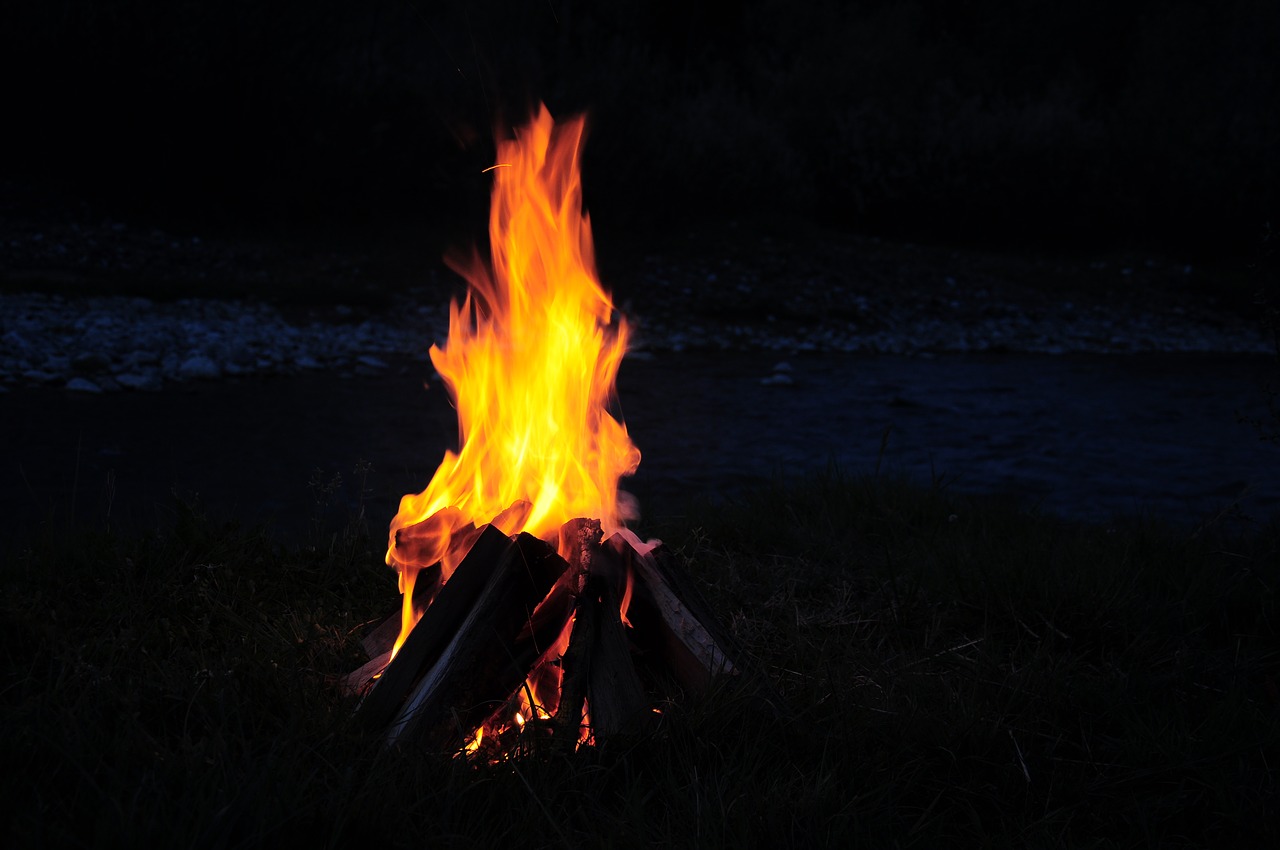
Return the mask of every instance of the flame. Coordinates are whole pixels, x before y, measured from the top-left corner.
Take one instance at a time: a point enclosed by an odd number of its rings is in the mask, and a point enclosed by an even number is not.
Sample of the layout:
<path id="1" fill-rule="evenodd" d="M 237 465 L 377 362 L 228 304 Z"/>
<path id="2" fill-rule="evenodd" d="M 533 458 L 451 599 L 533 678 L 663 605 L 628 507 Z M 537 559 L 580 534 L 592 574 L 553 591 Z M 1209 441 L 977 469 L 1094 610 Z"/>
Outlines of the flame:
<path id="1" fill-rule="evenodd" d="M 496 711 L 476 730 L 471 743 L 464 748 L 469 755 L 478 751 L 481 741 L 487 739 L 500 740 L 513 726 L 521 730 L 533 718 L 543 721 L 551 719 L 559 707 L 560 689 L 563 678 L 563 671 L 560 660 L 567 648 L 572 631 L 572 618 L 565 625 L 557 639 L 543 652 L 513 699 Z"/>
<path id="2" fill-rule="evenodd" d="M 579 164 L 585 124 L 581 116 L 556 124 L 545 107 L 510 140 L 499 142 L 496 161 L 489 230 L 492 260 L 487 262 L 477 253 L 465 260 L 449 262 L 470 284 L 464 301 L 451 303 L 448 341 L 430 349 L 431 360 L 456 402 L 460 449 L 447 453 L 424 491 L 404 496 L 392 522 L 386 561 L 398 570 L 403 597 L 402 628 L 396 652 L 422 613 L 412 600 L 419 570 L 440 563 L 440 583 L 446 582 L 483 524 L 493 522 L 509 535 L 524 531 L 547 539 L 572 517 L 598 518 L 606 535 L 622 526 L 616 483 L 636 470 L 640 457 L 623 424 L 607 411 L 628 338 L 628 327 L 597 279 L 589 219 L 583 211 Z"/>
<path id="3" fill-rule="evenodd" d="M 625 589 L 619 606 L 620 619 L 624 626 L 628 628 L 634 628 L 627 616 L 634 589 L 634 571 L 628 567 L 625 572 Z"/>

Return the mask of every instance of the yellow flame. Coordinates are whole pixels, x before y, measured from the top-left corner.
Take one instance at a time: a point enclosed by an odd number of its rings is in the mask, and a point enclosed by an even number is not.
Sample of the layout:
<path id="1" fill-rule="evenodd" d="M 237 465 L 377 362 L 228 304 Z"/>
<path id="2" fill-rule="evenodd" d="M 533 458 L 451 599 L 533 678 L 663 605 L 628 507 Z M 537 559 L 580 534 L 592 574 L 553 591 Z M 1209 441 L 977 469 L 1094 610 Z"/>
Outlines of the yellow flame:
<path id="1" fill-rule="evenodd" d="M 589 219 L 583 211 L 579 165 L 584 129 L 582 116 L 556 125 L 544 106 L 530 123 L 498 147 L 489 228 L 492 260 L 487 262 L 478 255 L 450 263 L 470 284 L 465 300 L 451 305 L 448 341 L 430 349 L 431 360 L 455 399 L 459 426 L 459 451 L 447 453 L 424 491 L 404 496 L 390 529 L 387 563 L 399 571 L 404 605 L 399 647 L 420 615 L 411 601 L 418 570 L 440 561 L 445 582 L 473 539 L 454 539 L 510 510 L 501 530 L 549 537 L 569 518 L 598 518 L 606 534 L 621 526 L 616 483 L 637 468 L 640 457 L 623 424 L 609 413 L 616 375 L 626 348 L 629 330 L 597 278 Z M 403 528 L 414 544 L 397 546 L 397 535 Z"/>
<path id="2" fill-rule="evenodd" d="M 464 750 L 468 755 L 473 754 L 478 751 L 484 738 L 484 729 L 483 726 L 476 728 L 474 735 L 470 741 L 465 745 Z"/>

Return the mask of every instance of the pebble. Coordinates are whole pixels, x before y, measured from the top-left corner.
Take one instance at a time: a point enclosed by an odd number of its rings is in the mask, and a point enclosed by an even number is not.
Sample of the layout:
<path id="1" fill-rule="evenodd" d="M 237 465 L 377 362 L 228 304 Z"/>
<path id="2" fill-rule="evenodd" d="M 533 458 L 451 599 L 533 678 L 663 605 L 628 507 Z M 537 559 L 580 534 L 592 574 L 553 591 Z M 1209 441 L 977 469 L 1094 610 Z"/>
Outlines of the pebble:
<path id="1" fill-rule="evenodd" d="M 190 381 L 295 374 L 300 370 L 330 370 L 343 377 L 384 373 L 396 357 L 413 357 L 425 365 L 428 346 L 447 337 L 447 304 L 405 304 L 380 316 L 351 322 L 352 310 L 334 309 L 335 321 L 291 319 L 262 303 L 200 299 L 160 302 L 134 297 L 76 297 L 35 293 L 0 293 L 0 389 L 51 385 L 88 393 L 114 390 L 153 391 Z M 1070 303 L 1055 309 L 1030 309 L 1001 302 L 979 289 L 965 296 L 981 308 L 962 313 L 911 300 L 849 294 L 857 309 L 841 313 L 815 308 L 744 321 L 739 317 L 721 323 L 669 303 L 646 315 L 641 303 L 632 317 L 644 329 L 642 358 L 688 350 L 776 352 L 779 358 L 807 352 L 935 356 L 990 351 L 1045 354 L 1161 352 L 1274 354 L 1273 344 L 1260 328 L 1194 310 L 1119 313 L 1106 305 Z M 769 387 L 795 384 L 789 361 L 781 360 L 760 382 Z"/>
<path id="2" fill-rule="evenodd" d="M 178 369 L 180 376 L 190 379 L 215 379 L 221 376 L 222 370 L 211 358 L 203 355 L 198 355 L 189 358 L 182 362 Z"/>
<path id="3" fill-rule="evenodd" d="M 144 391 L 157 391 L 162 389 L 162 382 L 158 375 L 150 374 L 122 373 L 114 376 L 114 380 L 121 387 L 126 389 Z"/>
<path id="4" fill-rule="evenodd" d="M 447 304 L 402 311 L 387 320 L 360 323 L 289 320 L 267 304 L 203 299 L 157 302 L 142 298 L 106 296 L 77 298 L 37 293 L 0 293 L 0 387 L 13 388 L 53 385 L 84 392 L 118 389 L 152 391 L 194 380 L 292 374 L 300 370 L 336 369 L 345 374 L 367 374 L 389 370 L 390 357 L 414 356 L 425 362 L 427 347 L 447 336 Z M 349 317 L 352 311 L 336 311 L 339 318 Z"/>
<path id="5" fill-rule="evenodd" d="M 67 382 L 65 387 L 68 391 L 89 393 L 96 394 L 103 392 L 102 388 L 96 383 L 87 379 L 79 377 L 74 377 Z"/>

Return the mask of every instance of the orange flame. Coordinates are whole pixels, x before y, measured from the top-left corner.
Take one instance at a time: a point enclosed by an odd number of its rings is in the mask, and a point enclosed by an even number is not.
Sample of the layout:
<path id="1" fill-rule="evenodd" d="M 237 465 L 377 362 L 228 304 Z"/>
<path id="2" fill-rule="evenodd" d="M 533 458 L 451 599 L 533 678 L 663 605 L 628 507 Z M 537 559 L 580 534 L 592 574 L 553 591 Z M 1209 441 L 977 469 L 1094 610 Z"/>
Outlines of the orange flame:
<path id="1" fill-rule="evenodd" d="M 472 540 L 454 539 L 491 520 L 509 534 L 524 531 L 547 538 L 572 517 L 598 518 L 606 534 L 621 526 L 617 480 L 635 471 L 640 458 L 623 425 L 607 411 L 629 332 L 597 278 L 589 219 L 582 211 L 579 165 L 585 122 L 580 116 L 556 125 L 544 106 L 530 124 L 498 146 L 490 219 L 491 264 L 475 254 L 468 260 L 450 264 L 470 282 L 465 301 L 451 304 L 449 337 L 444 347 L 432 346 L 430 358 L 455 399 L 459 425 L 459 451 L 448 451 L 425 491 L 404 496 L 391 524 L 387 563 L 399 570 L 404 606 L 399 647 L 418 618 L 412 599 L 417 571 L 438 562 L 445 582 Z M 397 532 L 430 519 L 429 524 L 410 530 L 414 545 L 397 547 Z"/>

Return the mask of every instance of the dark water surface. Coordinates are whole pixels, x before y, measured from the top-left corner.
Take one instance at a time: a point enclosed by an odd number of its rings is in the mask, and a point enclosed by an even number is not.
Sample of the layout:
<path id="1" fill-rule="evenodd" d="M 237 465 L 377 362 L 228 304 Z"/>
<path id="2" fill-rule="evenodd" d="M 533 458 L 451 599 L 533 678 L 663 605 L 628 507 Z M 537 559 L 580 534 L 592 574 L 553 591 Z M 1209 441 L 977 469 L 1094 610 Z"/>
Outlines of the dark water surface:
<path id="1" fill-rule="evenodd" d="M 628 426 L 644 456 L 638 476 L 627 483 L 649 515 L 677 512 L 690 496 L 723 496 L 777 473 L 817 470 L 833 460 L 853 474 L 880 469 L 926 482 L 942 476 L 954 491 L 1013 496 L 1043 511 L 1090 519 L 1146 511 L 1178 523 L 1196 522 L 1240 497 L 1245 511 L 1264 518 L 1280 511 L 1280 447 L 1260 442 L 1252 427 L 1237 422 L 1237 411 L 1261 408 L 1263 378 L 1273 366 L 1266 358 L 1197 355 L 1059 356 L 1004 355 L 922 358 L 823 355 L 790 359 L 791 385 L 761 385 L 780 359 L 776 355 L 681 353 L 625 362 L 618 389 Z M 18 537 L 42 524 L 104 522 L 134 528 L 166 523 L 172 493 L 195 494 L 212 515 L 252 523 L 269 520 L 283 538 L 305 535 L 313 528 L 333 530 L 363 503 L 374 529 L 386 525 L 402 493 L 423 488 L 457 429 L 447 396 L 438 383 L 423 391 L 424 366 L 414 363 L 395 374 L 343 379 L 326 374 L 198 385 L 152 394 L 79 395 L 53 390 L 0 394 L 0 500 L 6 532 Z M 309 482 L 331 483 L 340 474 L 343 482 L 327 495 Z M 373 469 L 363 476 L 354 471 L 362 461 Z"/>
<path id="2" fill-rule="evenodd" d="M 1264 403 L 1262 387 L 1272 362 L 1260 357 L 1184 355 L 1082 356 L 986 355 L 929 359 L 894 357 L 819 357 L 791 360 L 793 386 L 760 386 L 776 360 L 767 356 L 700 360 L 697 367 L 678 370 L 645 363 L 679 392 L 682 407 L 661 418 L 623 397 L 631 429 L 642 448 L 651 429 L 657 447 L 680 446 L 678 451 L 646 453 L 642 473 L 692 489 L 745 483 L 774 469 L 811 470 L 833 459 L 846 471 L 899 473 L 925 483 L 942 478 L 956 491 L 1011 496 L 1043 511 L 1090 520 L 1146 511 L 1176 522 L 1195 521 L 1243 494 L 1242 505 L 1264 517 L 1280 511 L 1280 447 L 1260 441 L 1254 428 L 1238 421 L 1237 410 L 1258 414 Z M 651 386 L 663 379 L 636 374 L 627 378 Z"/>

